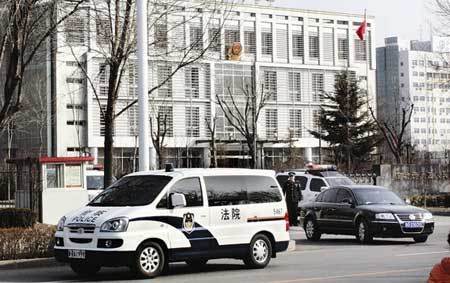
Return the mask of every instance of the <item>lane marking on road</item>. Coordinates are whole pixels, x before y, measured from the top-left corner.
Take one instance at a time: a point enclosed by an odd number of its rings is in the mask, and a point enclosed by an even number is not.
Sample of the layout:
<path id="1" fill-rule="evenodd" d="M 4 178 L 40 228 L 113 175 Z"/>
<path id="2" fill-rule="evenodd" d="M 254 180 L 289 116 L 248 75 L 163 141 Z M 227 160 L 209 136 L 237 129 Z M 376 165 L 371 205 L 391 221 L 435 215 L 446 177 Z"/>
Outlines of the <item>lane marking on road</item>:
<path id="1" fill-rule="evenodd" d="M 395 255 L 399 257 L 414 256 L 424 255 L 437 254 L 449 253 L 450 251 L 436 251 L 434 252 L 428 252 L 418 253 L 402 254 Z"/>
<path id="2" fill-rule="evenodd" d="M 331 252 L 349 251 L 350 250 L 361 249 L 359 248 L 351 248 L 333 249 L 329 249 L 324 248 L 320 249 L 302 250 L 298 250 L 288 253 L 289 255 L 294 254 L 306 253 L 310 253 Z M 298 244 L 297 246 L 299 246 Z"/>
<path id="3" fill-rule="evenodd" d="M 427 267 L 427 268 L 405 269 L 394 270 L 388 271 L 373 272 L 363 273 L 357 273 L 345 275 L 335 276 L 322 277 L 302 278 L 287 280 L 277 281 L 273 281 L 270 283 L 285 283 L 304 282 L 317 281 L 330 280 L 347 278 L 364 277 L 368 277 L 381 275 L 385 275 L 401 273 L 413 272 L 420 271 L 427 271 L 431 270 L 432 267 Z"/>

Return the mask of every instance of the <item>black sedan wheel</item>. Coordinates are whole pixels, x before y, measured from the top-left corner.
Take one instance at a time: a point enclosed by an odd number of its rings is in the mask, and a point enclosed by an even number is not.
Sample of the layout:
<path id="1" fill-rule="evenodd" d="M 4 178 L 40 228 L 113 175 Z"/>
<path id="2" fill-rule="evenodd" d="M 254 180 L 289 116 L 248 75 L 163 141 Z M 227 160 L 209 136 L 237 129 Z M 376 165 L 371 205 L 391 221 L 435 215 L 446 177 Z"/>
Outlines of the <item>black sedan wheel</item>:
<path id="1" fill-rule="evenodd" d="M 321 236 L 321 233 L 318 231 L 316 223 L 313 219 L 309 218 L 310 219 L 307 219 L 304 225 L 304 228 L 307 239 L 312 241 L 316 241 L 320 240 Z"/>
<path id="2" fill-rule="evenodd" d="M 356 236 L 357 240 L 361 243 L 370 243 L 373 239 L 373 237 L 369 230 L 369 227 L 366 220 L 362 219 L 357 222 L 356 231 Z"/>

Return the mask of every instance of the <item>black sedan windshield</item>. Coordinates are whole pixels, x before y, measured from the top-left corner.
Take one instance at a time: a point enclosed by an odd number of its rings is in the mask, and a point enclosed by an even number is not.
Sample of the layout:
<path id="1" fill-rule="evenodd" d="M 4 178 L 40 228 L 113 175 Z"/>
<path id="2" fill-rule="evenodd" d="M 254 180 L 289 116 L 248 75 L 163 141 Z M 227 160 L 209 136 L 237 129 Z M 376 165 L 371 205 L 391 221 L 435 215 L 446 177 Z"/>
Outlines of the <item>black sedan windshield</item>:
<path id="1" fill-rule="evenodd" d="M 167 176 L 161 176 L 152 175 L 148 176 L 132 176 L 123 178 L 112 185 L 100 194 L 92 201 L 89 204 L 89 206 L 140 206 L 150 204 L 160 193 L 165 186 L 169 183 L 172 178 Z"/>
<path id="2" fill-rule="evenodd" d="M 384 204 L 399 205 L 403 205 L 404 203 L 396 194 L 391 191 L 385 189 L 369 188 L 359 188 L 357 189 L 353 189 L 354 194 L 355 194 L 359 204 L 365 205 L 370 204 Z"/>

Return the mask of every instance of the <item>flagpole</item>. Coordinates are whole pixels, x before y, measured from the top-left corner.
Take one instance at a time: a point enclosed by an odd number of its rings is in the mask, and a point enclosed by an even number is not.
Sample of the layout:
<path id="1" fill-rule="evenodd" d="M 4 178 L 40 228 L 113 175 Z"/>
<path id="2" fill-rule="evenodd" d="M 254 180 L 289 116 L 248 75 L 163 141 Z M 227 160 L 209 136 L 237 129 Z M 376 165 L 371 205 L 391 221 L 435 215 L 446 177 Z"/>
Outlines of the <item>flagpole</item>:
<path id="1" fill-rule="evenodd" d="M 138 69 L 138 87 L 139 125 L 139 171 L 145 171 L 149 170 L 149 158 L 150 160 L 149 151 L 149 120 L 148 97 L 148 56 L 147 51 L 148 45 L 147 16 L 147 0 L 137 0 L 137 47 Z"/>
<path id="2" fill-rule="evenodd" d="M 370 40 L 369 35 L 367 20 L 367 11 L 365 8 L 364 13 L 364 20 L 366 27 L 365 31 L 366 35 L 366 42 L 365 46 L 366 50 L 366 96 L 368 111 L 370 106 L 369 102 L 370 94 L 369 96 L 370 91 L 369 78 L 369 69 L 371 50 L 370 51 L 369 40 Z"/>

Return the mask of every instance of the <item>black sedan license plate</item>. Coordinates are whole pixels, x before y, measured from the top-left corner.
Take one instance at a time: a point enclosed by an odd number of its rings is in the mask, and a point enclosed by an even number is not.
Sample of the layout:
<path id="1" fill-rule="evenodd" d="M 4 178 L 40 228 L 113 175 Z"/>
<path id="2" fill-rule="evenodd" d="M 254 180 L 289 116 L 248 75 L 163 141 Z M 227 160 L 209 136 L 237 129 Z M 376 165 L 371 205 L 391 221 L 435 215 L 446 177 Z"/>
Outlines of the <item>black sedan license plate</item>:
<path id="1" fill-rule="evenodd" d="M 68 250 L 68 258 L 79 259 L 85 259 L 86 257 L 86 255 L 85 250 Z"/>
<path id="2" fill-rule="evenodd" d="M 415 221 L 411 221 L 409 222 L 405 222 L 405 228 L 422 228 L 424 227 L 424 223 L 422 222 Z"/>

